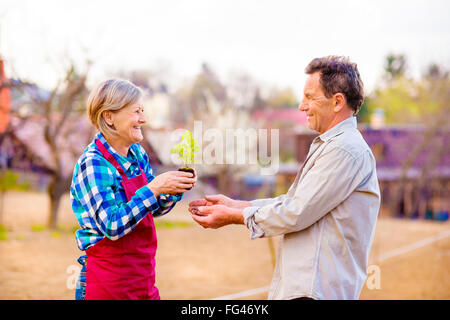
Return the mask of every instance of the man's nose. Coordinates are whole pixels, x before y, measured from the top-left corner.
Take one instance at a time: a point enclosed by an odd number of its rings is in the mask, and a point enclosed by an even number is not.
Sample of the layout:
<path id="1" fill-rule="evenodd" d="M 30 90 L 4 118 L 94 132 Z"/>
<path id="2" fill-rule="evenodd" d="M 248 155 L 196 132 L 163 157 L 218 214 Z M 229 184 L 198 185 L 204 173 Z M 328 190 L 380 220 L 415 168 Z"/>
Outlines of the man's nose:
<path id="1" fill-rule="evenodd" d="M 299 110 L 302 111 L 306 111 L 307 109 L 307 105 L 302 101 L 301 101 L 298 107 Z"/>

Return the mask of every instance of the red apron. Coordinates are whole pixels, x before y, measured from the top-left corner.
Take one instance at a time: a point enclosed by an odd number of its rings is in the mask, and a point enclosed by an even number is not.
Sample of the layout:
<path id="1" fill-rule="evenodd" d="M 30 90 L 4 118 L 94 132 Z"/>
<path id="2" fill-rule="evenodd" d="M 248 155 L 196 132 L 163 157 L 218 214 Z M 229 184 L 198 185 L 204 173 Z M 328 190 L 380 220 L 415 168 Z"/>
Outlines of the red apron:
<path id="1" fill-rule="evenodd" d="M 155 286 L 155 257 L 157 246 L 157 239 L 152 214 L 149 212 L 135 227 L 131 232 L 114 241 L 105 237 L 97 243 L 86 250 L 87 257 L 86 272 L 86 300 L 160 300 L 159 291 Z M 108 152 L 102 143 L 97 139 L 96 144 L 103 155 L 119 172 L 122 178 L 122 182 L 128 202 L 137 190 L 147 184 L 146 177 L 141 168 L 141 175 L 131 179 L 127 178 L 122 168 L 112 155 Z"/>

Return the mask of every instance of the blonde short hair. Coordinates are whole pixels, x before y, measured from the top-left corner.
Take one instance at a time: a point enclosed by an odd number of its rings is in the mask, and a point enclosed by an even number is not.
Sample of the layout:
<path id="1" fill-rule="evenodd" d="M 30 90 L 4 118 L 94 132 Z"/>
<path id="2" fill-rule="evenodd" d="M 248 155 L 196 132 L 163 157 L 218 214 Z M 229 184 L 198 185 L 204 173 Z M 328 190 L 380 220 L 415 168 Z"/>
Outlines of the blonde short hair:
<path id="1" fill-rule="evenodd" d="M 114 112 L 138 102 L 143 95 L 143 91 L 138 87 L 129 81 L 121 79 L 109 79 L 96 86 L 91 92 L 88 98 L 87 104 L 89 117 L 94 126 L 106 136 L 111 137 L 115 137 L 117 133 L 115 129 L 106 123 L 102 115 L 106 111 L 110 111 Z"/>

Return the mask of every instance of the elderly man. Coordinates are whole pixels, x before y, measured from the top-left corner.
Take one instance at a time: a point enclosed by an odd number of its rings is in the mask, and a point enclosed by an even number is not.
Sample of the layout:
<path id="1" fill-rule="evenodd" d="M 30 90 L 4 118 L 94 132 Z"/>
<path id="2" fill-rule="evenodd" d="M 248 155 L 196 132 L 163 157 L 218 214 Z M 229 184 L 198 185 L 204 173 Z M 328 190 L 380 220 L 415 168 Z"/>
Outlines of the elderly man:
<path id="1" fill-rule="evenodd" d="M 305 84 L 303 98 L 298 110 L 306 113 L 309 128 L 321 133 L 311 144 L 309 152 L 292 185 L 287 193 L 275 198 L 254 200 L 249 202 L 233 200 L 223 195 L 208 196 L 190 203 L 190 211 L 194 220 L 205 228 L 217 228 L 230 224 L 244 224 L 251 232 L 251 238 L 280 236 L 276 265 L 269 293 L 269 299 L 358 299 L 367 275 L 368 256 L 373 238 L 380 202 L 380 195 L 374 156 L 358 130 L 355 116 L 359 110 L 364 99 L 363 85 L 356 65 L 344 57 L 330 56 L 312 60 L 305 70 L 308 77 Z"/>

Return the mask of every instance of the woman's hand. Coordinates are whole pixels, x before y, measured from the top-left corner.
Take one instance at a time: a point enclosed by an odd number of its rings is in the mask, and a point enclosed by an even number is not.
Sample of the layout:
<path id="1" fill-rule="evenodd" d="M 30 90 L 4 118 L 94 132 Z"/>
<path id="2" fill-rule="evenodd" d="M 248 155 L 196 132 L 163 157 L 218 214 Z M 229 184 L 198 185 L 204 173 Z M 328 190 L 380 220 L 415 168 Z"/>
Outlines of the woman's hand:
<path id="1" fill-rule="evenodd" d="M 148 182 L 147 187 L 154 193 L 155 197 L 161 194 L 169 194 L 173 195 L 183 193 L 188 189 L 194 186 L 197 180 L 197 176 L 193 177 L 193 173 L 178 171 L 169 171 L 156 176 L 149 184 Z"/>

